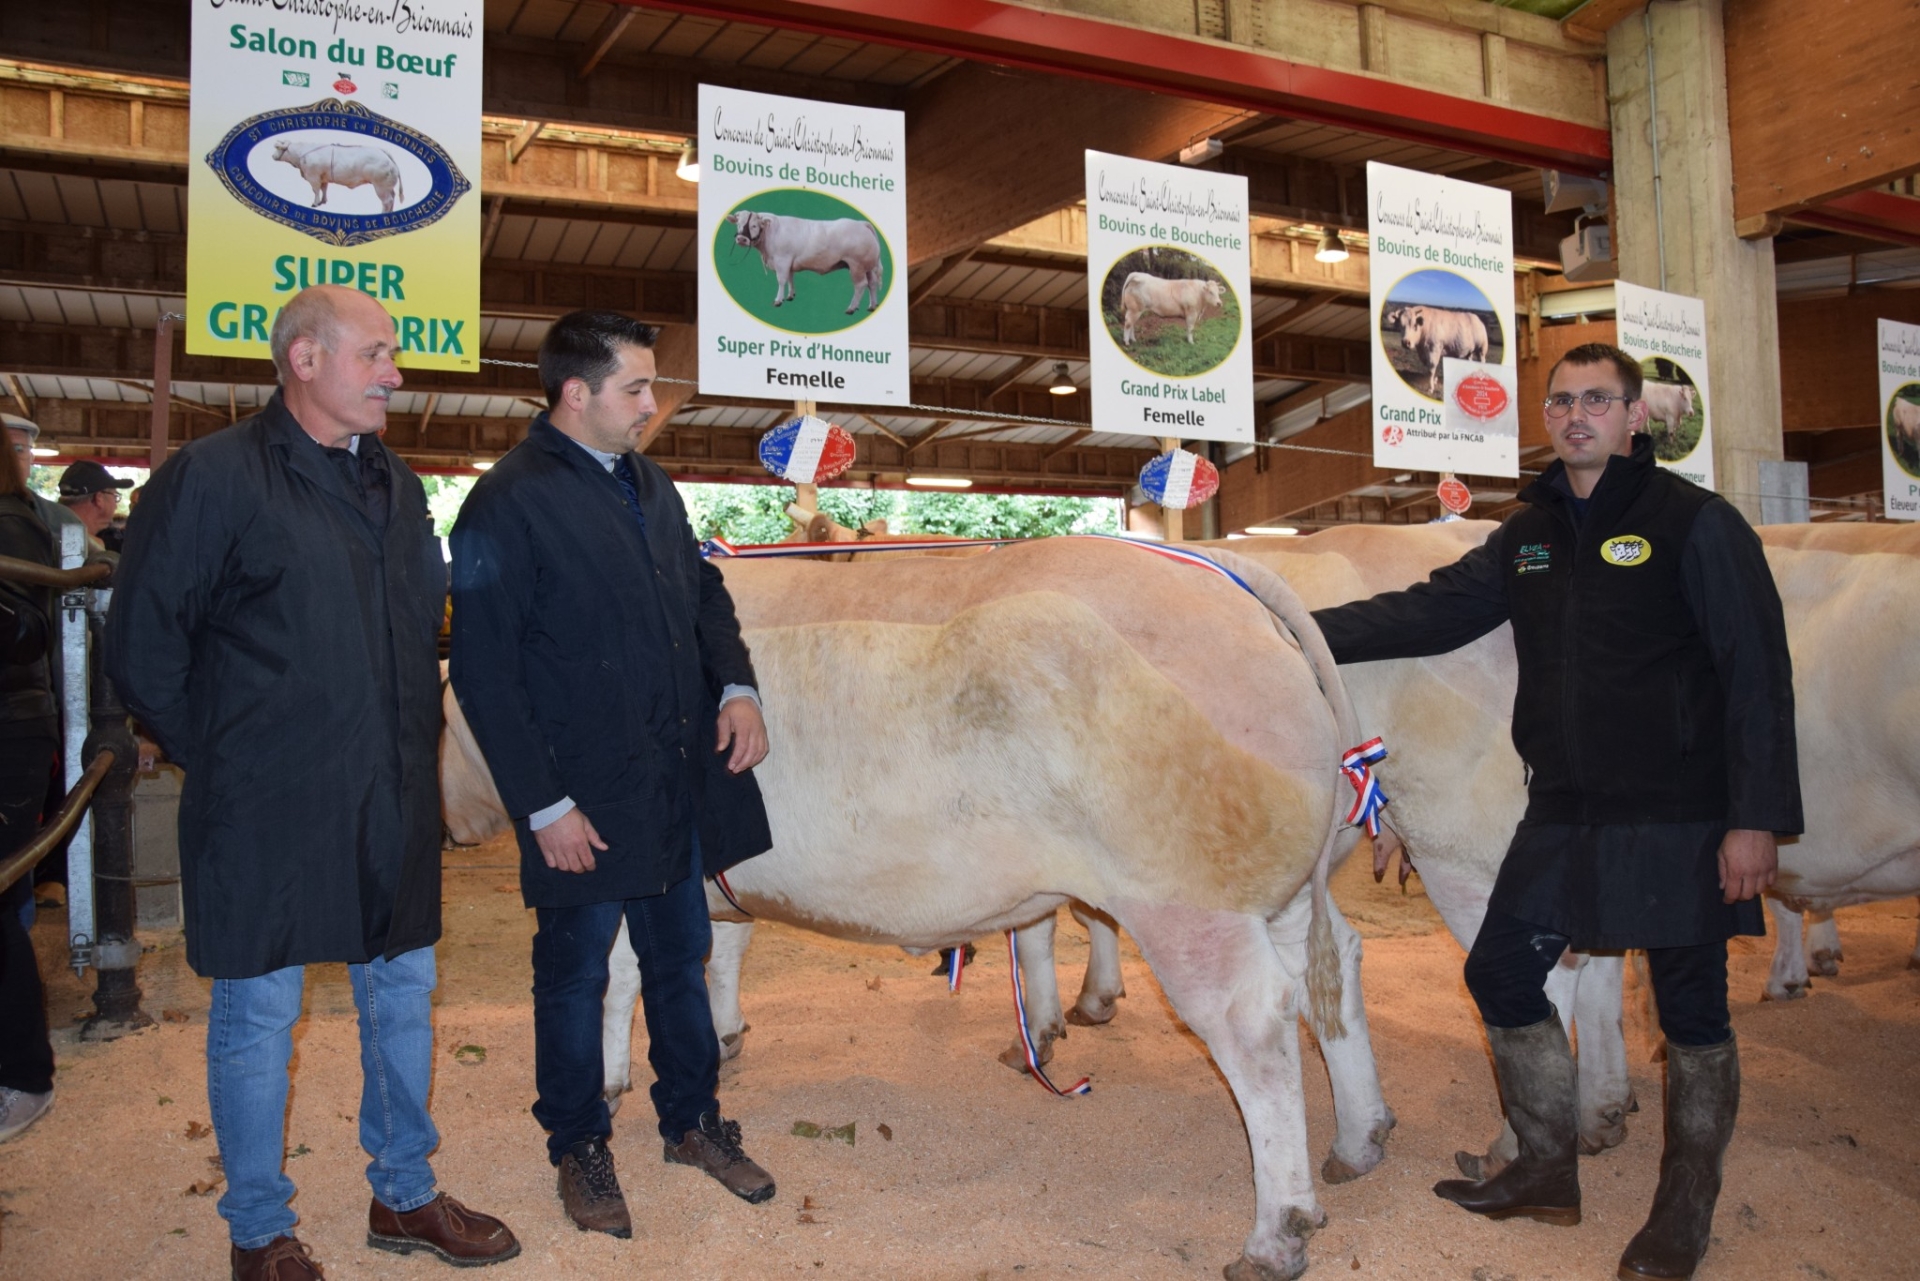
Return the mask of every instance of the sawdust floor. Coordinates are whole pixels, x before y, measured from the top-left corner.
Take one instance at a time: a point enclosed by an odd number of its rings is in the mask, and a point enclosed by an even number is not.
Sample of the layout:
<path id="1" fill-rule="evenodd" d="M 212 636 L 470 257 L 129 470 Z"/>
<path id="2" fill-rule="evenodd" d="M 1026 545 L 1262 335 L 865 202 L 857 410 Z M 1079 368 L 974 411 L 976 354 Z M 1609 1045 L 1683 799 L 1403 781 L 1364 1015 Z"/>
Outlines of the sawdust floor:
<path id="1" fill-rule="evenodd" d="M 995 1061 L 1013 1038 L 1004 949 L 986 946 L 957 999 L 929 974 L 928 960 L 764 926 L 746 962 L 746 1050 L 722 1071 L 722 1101 L 781 1188 L 774 1203 L 751 1208 L 693 1171 L 662 1165 L 643 1094 L 617 1117 L 614 1147 L 638 1229 L 630 1243 L 577 1232 L 563 1217 L 530 1115 L 529 915 L 518 906 L 510 848 L 499 842 L 449 854 L 434 1112 L 444 1137 L 435 1168 L 448 1191 L 509 1221 L 526 1246 L 522 1258 L 489 1275 L 529 1277 L 1217 1277 L 1249 1230 L 1254 1198 L 1244 1132 L 1225 1085 L 1128 945 L 1122 1011 L 1107 1029 L 1075 1029 L 1056 1059 L 1060 1076 L 1093 1075 L 1091 1096 L 1059 1101 Z M 1911 1100 L 1920 1054 L 1920 976 L 1903 968 L 1916 928 L 1914 900 L 1843 911 L 1844 973 L 1795 1004 L 1759 1004 L 1766 946 L 1739 946 L 1735 959 L 1736 1024 L 1745 1050 L 1746 1105 L 1703 1278 L 1892 1278 L 1920 1273 L 1920 1122 Z M 1644 1105 L 1623 1148 L 1583 1163 L 1586 1222 L 1574 1230 L 1475 1220 L 1430 1195 L 1458 1146 L 1485 1146 L 1498 1122 L 1486 1051 L 1458 973 L 1462 954 L 1421 896 L 1372 885 L 1356 861 L 1339 878 L 1341 902 L 1368 938 L 1364 977 L 1375 1050 L 1398 1125 L 1383 1166 L 1362 1180 L 1319 1192 L 1332 1221 L 1311 1241 L 1312 1275 L 1510 1281 L 1611 1277 L 1618 1252 L 1642 1220 L 1657 1173 L 1660 1083 L 1637 1000 L 1628 1010 L 1633 1085 Z M 212 1178 L 202 1053 L 208 986 L 187 971 L 178 934 L 154 936 L 141 971 L 149 1012 L 172 1021 L 109 1044 L 79 1043 L 75 1021 L 91 989 L 61 970 L 50 990 L 60 1061 L 57 1110 L 0 1152 L 0 1276 L 26 1278 L 202 1278 L 225 1275 L 227 1242 L 212 1196 L 189 1191 Z M 367 1193 L 354 1123 L 359 1085 L 352 1004 L 343 966 L 315 967 L 298 1041 L 288 1140 L 302 1233 L 333 1278 L 442 1278 L 442 1263 L 373 1253 L 363 1243 Z M 1308 1049 L 1308 1118 L 1316 1166 L 1333 1133 L 1326 1076 Z M 1076 992 L 1085 939 L 1069 920 L 1060 929 L 1062 988 Z M 55 973 L 64 924 L 55 911 L 36 930 L 46 973 Z M 801 1121 L 856 1126 L 856 1145 L 791 1135 Z"/>

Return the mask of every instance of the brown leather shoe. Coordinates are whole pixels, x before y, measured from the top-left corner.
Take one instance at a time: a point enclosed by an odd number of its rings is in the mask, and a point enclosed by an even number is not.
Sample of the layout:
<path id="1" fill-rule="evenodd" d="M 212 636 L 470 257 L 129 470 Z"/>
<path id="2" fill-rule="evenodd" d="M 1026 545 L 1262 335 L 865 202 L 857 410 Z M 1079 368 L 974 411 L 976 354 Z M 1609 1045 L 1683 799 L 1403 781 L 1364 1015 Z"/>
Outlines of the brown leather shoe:
<path id="1" fill-rule="evenodd" d="M 324 1281 L 324 1272 L 312 1258 L 308 1247 L 289 1234 L 275 1238 L 265 1246 L 245 1251 L 234 1245 L 230 1252 L 232 1281 Z"/>
<path id="2" fill-rule="evenodd" d="M 664 1161 L 701 1168 L 736 1195 L 752 1204 L 764 1203 L 775 1196 L 775 1182 L 770 1174 L 744 1154 L 740 1143 L 741 1133 L 738 1122 L 722 1120 L 716 1111 L 700 1116 L 698 1128 L 686 1131 L 680 1144 L 664 1143 Z"/>
<path id="3" fill-rule="evenodd" d="M 557 1174 L 558 1192 L 569 1215 L 579 1229 L 602 1232 L 624 1240 L 633 1236 L 630 1215 L 616 1177 L 613 1160 L 604 1139 L 595 1139 L 574 1144 L 562 1155 Z"/>
<path id="4" fill-rule="evenodd" d="M 374 1199 L 370 1205 L 368 1246 L 407 1256 L 416 1250 L 427 1250 L 452 1265 L 462 1267 L 484 1266 L 513 1259 L 522 1248 L 510 1230 L 499 1219 L 471 1210 L 443 1192 L 433 1200 L 407 1213 L 398 1213 Z"/>

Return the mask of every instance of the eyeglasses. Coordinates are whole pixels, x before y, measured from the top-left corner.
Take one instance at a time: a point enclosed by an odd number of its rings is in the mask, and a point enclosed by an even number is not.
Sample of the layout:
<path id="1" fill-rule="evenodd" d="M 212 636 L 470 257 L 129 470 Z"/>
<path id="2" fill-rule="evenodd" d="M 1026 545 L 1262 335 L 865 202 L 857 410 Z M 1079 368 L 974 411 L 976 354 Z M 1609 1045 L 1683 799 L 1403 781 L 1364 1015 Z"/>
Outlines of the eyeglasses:
<path id="1" fill-rule="evenodd" d="M 1613 395 L 1592 389 L 1577 396 L 1570 393 L 1558 393 L 1548 396 L 1543 403 L 1547 415 L 1557 418 L 1564 417 L 1569 414 L 1577 400 L 1587 412 L 1596 415 L 1606 413 L 1613 401 L 1629 402 L 1636 398 L 1623 395 Z"/>

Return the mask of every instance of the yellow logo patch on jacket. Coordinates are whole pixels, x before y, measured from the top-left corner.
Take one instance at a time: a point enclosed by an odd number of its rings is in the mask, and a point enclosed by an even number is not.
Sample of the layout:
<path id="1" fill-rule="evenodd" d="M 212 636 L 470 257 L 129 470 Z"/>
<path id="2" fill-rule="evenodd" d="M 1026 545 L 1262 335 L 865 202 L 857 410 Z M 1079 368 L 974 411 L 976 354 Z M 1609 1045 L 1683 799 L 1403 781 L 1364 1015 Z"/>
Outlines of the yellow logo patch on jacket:
<path id="1" fill-rule="evenodd" d="M 1612 538 L 1603 543 L 1600 550 L 1602 558 L 1608 563 L 1618 566 L 1633 566 L 1643 564 L 1650 560 L 1652 548 L 1648 540 L 1639 536 L 1628 535 Z"/>

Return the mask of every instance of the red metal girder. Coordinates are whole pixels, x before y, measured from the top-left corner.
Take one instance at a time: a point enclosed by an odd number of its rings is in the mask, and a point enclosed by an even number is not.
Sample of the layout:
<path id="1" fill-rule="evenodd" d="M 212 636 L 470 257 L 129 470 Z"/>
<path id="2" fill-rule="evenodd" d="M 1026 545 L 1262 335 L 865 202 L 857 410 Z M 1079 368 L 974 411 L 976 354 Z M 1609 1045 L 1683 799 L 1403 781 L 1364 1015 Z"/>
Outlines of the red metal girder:
<path id="1" fill-rule="evenodd" d="M 1077 14 L 1043 11 L 991 0 L 620 0 L 634 5 L 885 44 L 1087 79 L 1362 131 L 1523 165 L 1597 175 L 1611 168 L 1609 131 L 1363 75 L 1305 66 L 1249 49 L 1123 25 Z"/>
<path id="2" fill-rule="evenodd" d="M 1868 190 L 1851 193 L 1786 215 L 1788 221 L 1854 235 L 1920 247 L 1920 199 L 1879 191 Z"/>

